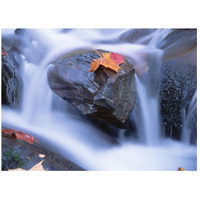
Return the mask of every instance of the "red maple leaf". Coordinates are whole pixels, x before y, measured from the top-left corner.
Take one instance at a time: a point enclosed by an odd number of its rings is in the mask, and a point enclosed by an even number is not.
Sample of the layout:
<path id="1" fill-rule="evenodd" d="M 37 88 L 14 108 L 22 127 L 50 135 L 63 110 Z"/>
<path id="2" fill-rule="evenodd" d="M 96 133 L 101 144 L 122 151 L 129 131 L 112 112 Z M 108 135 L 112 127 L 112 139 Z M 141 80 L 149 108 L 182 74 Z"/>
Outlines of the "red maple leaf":
<path id="1" fill-rule="evenodd" d="M 96 50 L 94 48 L 94 51 L 101 57 L 98 59 L 94 59 L 92 63 L 91 62 L 91 66 L 90 71 L 96 71 L 100 65 L 104 66 L 105 68 L 109 68 L 114 71 L 117 72 L 118 72 L 119 68 L 120 69 L 122 68 L 119 66 L 121 63 L 125 63 L 125 58 L 121 55 L 116 53 L 110 52 L 106 53 L 102 53 L 102 55 Z"/>
<path id="2" fill-rule="evenodd" d="M 114 53 L 112 52 L 110 56 L 112 60 L 114 60 L 117 65 L 120 65 L 121 63 L 125 63 L 125 59 L 124 56 L 120 55 L 121 54 Z"/>
<path id="3" fill-rule="evenodd" d="M 7 53 L 3 51 L 2 51 L 1 55 L 3 56 L 4 55 L 8 55 L 8 53 Z"/>
<path id="4" fill-rule="evenodd" d="M 115 61 L 111 59 L 110 55 L 112 54 L 110 53 L 103 53 L 103 57 L 102 55 L 99 59 L 94 59 L 92 63 L 91 62 L 91 66 L 90 71 L 96 71 L 100 65 L 102 65 L 106 68 L 109 68 L 116 72 L 118 72 L 119 69 L 121 69 L 118 64 L 117 65 Z"/>
<path id="5" fill-rule="evenodd" d="M 3 132 L 2 133 L 10 135 L 14 137 L 15 138 L 20 139 L 18 140 L 23 140 L 29 143 L 30 144 L 34 144 L 32 143 L 37 142 L 38 144 L 38 140 L 36 140 L 33 136 L 23 133 L 23 132 L 11 129 L 5 129 L 1 131 Z"/>

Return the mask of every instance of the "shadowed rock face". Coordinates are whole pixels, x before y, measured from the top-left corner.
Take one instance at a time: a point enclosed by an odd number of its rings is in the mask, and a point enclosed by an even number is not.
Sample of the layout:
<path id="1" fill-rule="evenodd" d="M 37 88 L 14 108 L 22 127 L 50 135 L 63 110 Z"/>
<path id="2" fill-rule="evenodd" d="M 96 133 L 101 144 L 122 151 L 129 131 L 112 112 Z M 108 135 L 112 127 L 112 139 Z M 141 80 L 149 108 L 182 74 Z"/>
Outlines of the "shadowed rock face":
<path id="1" fill-rule="evenodd" d="M 175 29 L 170 33 L 168 34 L 164 40 L 158 47 L 165 50 L 164 59 L 162 67 L 163 72 L 161 85 L 160 90 L 160 99 L 162 115 L 164 123 L 163 127 L 165 131 L 165 135 L 171 137 L 175 139 L 180 139 L 183 126 L 183 109 L 188 110 L 188 106 L 197 87 L 197 48 L 196 50 L 197 42 L 197 29 Z M 194 138 L 192 142 L 195 143 L 197 133 L 196 132 L 196 116 L 194 113 L 193 120 L 191 123 L 192 129 L 192 134 Z"/>
<path id="2" fill-rule="evenodd" d="M 192 51 L 188 52 L 188 53 L 176 58 L 168 60 L 163 63 L 163 73 L 161 85 L 160 90 L 160 99 L 162 115 L 164 123 L 165 131 L 166 135 L 176 139 L 181 139 L 182 123 L 183 119 L 182 112 L 185 107 L 187 109 L 194 93 L 197 87 L 197 77 L 196 48 Z M 195 128 L 196 124 L 196 120 L 190 125 Z M 196 135 L 196 129 L 195 132 L 193 135 Z M 195 115 L 194 118 L 196 119 Z"/>
<path id="3" fill-rule="evenodd" d="M 48 80 L 50 87 L 56 94 L 69 102 L 77 109 L 87 116 L 91 116 L 109 122 L 109 123 L 118 127 L 124 127 L 126 123 L 133 108 L 136 96 L 135 81 L 134 75 L 135 73 L 134 67 L 127 62 L 120 65 L 122 69 L 117 73 L 109 69 L 107 69 L 101 66 L 94 72 L 89 72 L 91 62 L 95 59 L 97 59 L 100 57 L 93 51 L 83 51 L 70 54 L 59 58 L 50 65 L 48 75 Z"/>
<path id="4" fill-rule="evenodd" d="M 19 72 L 20 58 L 19 54 L 17 52 L 11 50 L 7 51 L 8 54 L 2 56 L 2 104 L 11 106 L 12 107 L 18 107 L 20 104 L 20 102 L 22 94 L 22 90 L 23 86 L 22 83 L 22 78 Z"/>
<path id="5" fill-rule="evenodd" d="M 163 49 L 165 50 L 164 59 L 165 60 L 169 60 L 174 59 L 181 56 L 185 55 L 190 51 L 194 50 L 196 48 L 197 44 L 197 29 L 173 29 L 158 46 L 158 48 Z"/>

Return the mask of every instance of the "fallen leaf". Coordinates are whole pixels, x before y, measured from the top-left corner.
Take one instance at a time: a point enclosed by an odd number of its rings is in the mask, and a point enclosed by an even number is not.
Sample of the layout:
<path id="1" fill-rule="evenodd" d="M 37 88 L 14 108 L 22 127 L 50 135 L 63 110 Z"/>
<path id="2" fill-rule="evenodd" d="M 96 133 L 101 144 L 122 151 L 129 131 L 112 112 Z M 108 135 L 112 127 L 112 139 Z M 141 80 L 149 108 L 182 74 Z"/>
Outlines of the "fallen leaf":
<path id="1" fill-rule="evenodd" d="M 41 161 L 32 167 L 29 171 L 47 171 L 43 168 L 42 164 L 44 161 L 43 159 L 42 161 Z"/>
<path id="2" fill-rule="evenodd" d="M 45 156 L 45 154 L 38 154 L 38 155 L 40 158 L 44 158 Z"/>
<path id="3" fill-rule="evenodd" d="M 41 161 L 35 165 L 30 169 L 29 170 L 25 170 L 21 168 L 14 169 L 10 169 L 7 171 L 47 171 L 47 170 L 43 168 L 42 163 L 45 161 L 43 160 Z"/>
<path id="4" fill-rule="evenodd" d="M 4 55 L 8 55 L 8 53 L 7 53 L 3 51 L 2 51 L 1 55 L 3 56 Z"/>
<path id="5" fill-rule="evenodd" d="M 27 171 L 29 170 L 25 170 L 21 168 L 17 168 L 15 169 L 8 169 L 8 171 Z"/>
<path id="6" fill-rule="evenodd" d="M 11 129 L 5 129 L 1 131 L 3 132 L 2 133 L 10 135 L 20 140 L 23 140 L 29 143 L 29 144 L 33 144 L 35 142 L 39 143 L 38 140 L 36 140 L 33 136 L 23 133 L 23 132 Z"/>
<path id="7" fill-rule="evenodd" d="M 120 65 L 121 64 L 126 62 L 124 56 L 120 55 L 121 54 L 114 53 L 112 52 L 110 56 L 112 60 L 114 60 L 116 64 Z"/>
<path id="8" fill-rule="evenodd" d="M 121 62 L 126 62 L 121 58 L 123 57 L 124 59 L 124 57 L 118 54 L 117 55 L 113 54 L 113 56 L 110 51 L 109 53 L 102 53 L 102 56 L 98 53 L 100 56 L 100 58 L 98 59 L 94 59 L 92 63 L 91 62 L 91 67 L 89 71 L 96 71 L 100 65 L 105 66 L 103 67 L 108 68 L 116 72 L 118 72 L 119 69 L 121 69 L 121 67 L 119 67 L 119 64 L 123 63 Z M 111 55 L 114 59 L 114 61 L 111 57 Z"/>
<path id="9" fill-rule="evenodd" d="M 178 171 L 186 171 L 184 168 L 180 167 L 179 166 Z"/>

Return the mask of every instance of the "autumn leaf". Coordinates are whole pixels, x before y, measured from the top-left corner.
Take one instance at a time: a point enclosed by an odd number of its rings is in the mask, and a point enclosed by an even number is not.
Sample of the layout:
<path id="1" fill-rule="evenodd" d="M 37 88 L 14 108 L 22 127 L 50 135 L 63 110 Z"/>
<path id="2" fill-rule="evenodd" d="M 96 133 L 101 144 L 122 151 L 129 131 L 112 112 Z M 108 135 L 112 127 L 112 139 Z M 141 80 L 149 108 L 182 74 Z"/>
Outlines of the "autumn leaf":
<path id="1" fill-rule="evenodd" d="M 3 51 L 2 51 L 1 55 L 3 56 L 4 55 L 8 55 L 8 53 L 7 53 Z"/>
<path id="2" fill-rule="evenodd" d="M 10 135 L 20 140 L 23 140 L 29 143 L 29 144 L 33 144 L 35 142 L 39 143 L 38 142 L 33 136 L 23 133 L 23 132 L 11 129 L 5 129 L 1 131 L 3 132 L 2 133 Z"/>
<path id="3" fill-rule="evenodd" d="M 186 171 L 184 168 L 180 167 L 179 166 L 178 171 Z"/>
<path id="4" fill-rule="evenodd" d="M 112 60 L 114 60 L 116 64 L 120 65 L 121 63 L 125 63 L 125 59 L 122 55 L 115 53 L 112 52 L 110 56 Z"/>
<path id="5" fill-rule="evenodd" d="M 94 59 L 92 63 L 91 62 L 91 67 L 89 71 L 96 71 L 100 65 L 102 65 L 106 68 L 108 68 L 116 72 L 118 72 L 119 69 L 121 69 L 121 67 L 119 67 L 119 64 L 124 63 L 122 62 L 126 62 L 125 61 L 124 57 L 118 54 L 109 52 L 110 53 L 102 53 L 102 56 L 95 50 L 98 54 L 101 57 L 98 59 Z"/>
<path id="6" fill-rule="evenodd" d="M 42 165 L 44 161 L 43 159 L 42 161 L 41 161 L 33 166 L 31 169 L 27 170 L 20 168 L 14 169 L 10 169 L 7 171 L 46 171 L 48 170 L 44 169 L 43 165 Z"/>

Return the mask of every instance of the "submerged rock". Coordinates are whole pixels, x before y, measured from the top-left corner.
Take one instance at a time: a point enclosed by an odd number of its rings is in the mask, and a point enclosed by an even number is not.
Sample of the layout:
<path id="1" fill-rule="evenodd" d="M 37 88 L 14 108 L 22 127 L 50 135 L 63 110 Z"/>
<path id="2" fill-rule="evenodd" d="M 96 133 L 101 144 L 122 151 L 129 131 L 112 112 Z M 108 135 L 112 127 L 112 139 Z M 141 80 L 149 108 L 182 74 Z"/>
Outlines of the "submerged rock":
<path id="1" fill-rule="evenodd" d="M 12 107 L 18 107 L 20 104 L 20 102 L 22 94 L 22 89 L 23 85 L 22 78 L 20 72 L 20 65 L 21 59 L 18 52 L 16 51 L 11 50 L 13 49 L 6 51 L 3 47 L 3 50 L 8 54 L 6 55 L 2 55 L 2 104 L 11 106 Z"/>
<path id="2" fill-rule="evenodd" d="M 152 33 L 156 31 L 156 29 L 130 29 L 123 33 L 119 36 L 119 41 L 124 42 L 133 43 L 148 44 L 149 40 L 150 41 Z"/>
<path id="3" fill-rule="evenodd" d="M 98 118 L 118 127 L 124 127 L 126 123 L 133 108 L 136 96 L 135 80 L 134 76 L 135 72 L 134 67 L 130 65 L 128 61 L 127 61 L 119 66 L 123 69 L 117 73 L 109 69 L 105 68 L 101 66 L 94 72 L 89 72 L 90 68 L 90 64 L 92 63 L 93 59 L 97 59 L 100 57 L 93 51 L 84 51 L 80 52 L 77 52 L 63 56 L 54 61 L 49 67 L 48 76 L 48 82 L 52 90 L 59 96 L 71 103 L 71 105 L 80 111 L 87 116 L 94 117 Z"/>
<path id="4" fill-rule="evenodd" d="M 176 58 L 182 56 L 195 49 L 197 45 L 197 29 L 173 29 L 164 39 L 164 40 L 159 43 L 158 48 L 159 48 L 164 50 L 164 59 L 167 60 Z"/>

